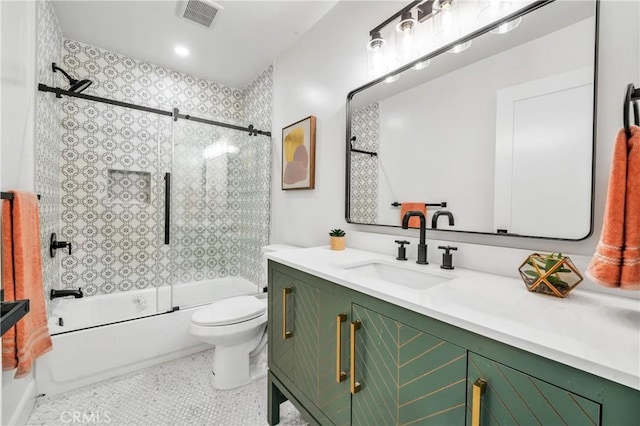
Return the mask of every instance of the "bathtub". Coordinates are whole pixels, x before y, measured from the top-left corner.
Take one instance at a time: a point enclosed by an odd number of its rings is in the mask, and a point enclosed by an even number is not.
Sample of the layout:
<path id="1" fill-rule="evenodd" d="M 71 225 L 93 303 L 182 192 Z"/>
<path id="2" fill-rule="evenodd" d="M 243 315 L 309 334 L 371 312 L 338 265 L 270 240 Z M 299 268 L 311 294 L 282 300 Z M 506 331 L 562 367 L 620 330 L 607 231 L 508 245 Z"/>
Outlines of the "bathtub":
<path id="1" fill-rule="evenodd" d="M 189 325 L 192 314 L 200 306 L 223 298 L 256 293 L 258 286 L 241 277 L 227 277 L 220 279 L 166 286 L 157 289 L 148 289 L 88 297 L 81 299 L 62 299 L 55 307 L 49 319 L 49 324 L 53 342 L 53 350 L 36 360 L 36 385 L 38 394 L 56 394 L 132 372 L 211 348 L 189 334 Z"/>

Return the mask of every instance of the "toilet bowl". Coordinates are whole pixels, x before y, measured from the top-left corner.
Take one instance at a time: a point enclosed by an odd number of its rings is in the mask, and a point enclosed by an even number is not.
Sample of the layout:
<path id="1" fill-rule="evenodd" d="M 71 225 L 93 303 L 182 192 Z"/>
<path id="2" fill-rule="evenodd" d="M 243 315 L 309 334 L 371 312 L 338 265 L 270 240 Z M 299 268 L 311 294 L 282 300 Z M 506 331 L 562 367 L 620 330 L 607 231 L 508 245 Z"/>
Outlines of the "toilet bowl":
<path id="1" fill-rule="evenodd" d="M 266 297 L 252 296 L 239 296 L 220 300 L 199 309 L 193 314 L 190 325 L 190 333 L 202 341 L 215 346 L 212 369 L 212 384 L 217 389 L 230 389 L 245 385 L 266 374 L 265 366 L 252 364 L 252 356 L 258 355 L 266 343 L 267 301 Z"/>
<path id="2" fill-rule="evenodd" d="M 254 295 L 240 296 L 223 299 L 205 306 L 195 311 L 191 318 L 190 333 L 200 340 L 215 347 L 213 358 L 211 382 L 216 389 L 230 389 L 242 386 L 266 375 L 267 309 L 267 293 L 258 293 Z M 263 253 L 279 250 L 291 249 L 296 247 L 283 245 L 263 247 Z"/>

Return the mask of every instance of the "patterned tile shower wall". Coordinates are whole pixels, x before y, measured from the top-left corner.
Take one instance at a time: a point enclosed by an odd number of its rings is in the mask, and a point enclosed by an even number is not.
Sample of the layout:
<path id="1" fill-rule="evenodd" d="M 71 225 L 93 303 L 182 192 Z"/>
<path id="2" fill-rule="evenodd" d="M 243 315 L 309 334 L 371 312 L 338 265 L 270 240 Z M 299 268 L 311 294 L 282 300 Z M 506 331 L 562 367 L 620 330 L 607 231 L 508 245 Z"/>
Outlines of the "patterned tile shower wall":
<path id="1" fill-rule="evenodd" d="M 60 170 L 63 236 L 78 248 L 72 256 L 65 256 L 62 263 L 62 283 L 65 288 L 83 285 L 88 295 L 234 275 L 248 275 L 260 267 L 260 247 L 268 242 L 270 143 L 256 144 L 265 136 L 250 137 L 245 133 L 183 120 L 173 122 L 170 118 L 82 100 L 63 98 L 59 103 L 62 109 L 62 166 Z M 64 66 L 74 76 L 91 79 L 94 83 L 85 93 L 165 110 L 177 107 L 180 111 L 219 121 L 244 125 L 249 122 L 260 129 L 271 128 L 271 66 L 259 76 L 244 92 L 68 39 L 63 42 Z M 164 219 L 164 175 L 167 171 L 172 173 L 172 207 L 171 246 L 163 245 Z M 216 158 L 204 158 L 224 144 L 239 149 Z M 245 117 L 245 93 L 253 94 L 246 107 L 250 113 Z M 239 253 L 251 253 L 251 258 L 240 261 Z M 129 186 L 123 198 L 114 194 L 122 194 L 123 186 Z M 148 176 L 150 188 L 145 188 L 144 177 Z M 175 143 L 172 165 L 172 137 Z M 143 194 L 148 190 L 149 200 Z"/>
<path id="2" fill-rule="evenodd" d="M 162 283 L 160 262 L 166 254 L 162 250 L 161 241 L 163 228 L 164 196 L 163 172 L 168 166 L 160 159 L 160 151 L 170 151 L 170 128 L 171 118 L 84 100 L 64 97 L 60 104 L 65 115 L 63 119 L 61 183 L 62 187 L 62 235 L 65 240 L 74 242 L 74 249 L 71 255 L 63 255 L 61 280 L 64 287 L 82 287 L 87 295 L 102 294 L 156 286 Z M 144 181 L 144 177 L 148 178 L 145 199 L 123 195 L 124 188 L 131 194 L 131 181 Z"/>
<path id="3" fill-rule="evenodd" d="M 269 228 L 271 165 L 271 155 L 272 139 L 265 136 L 260 135 L 256 137 L 244 137 L 241 145 L 240 154 L 241 174 L 239 207 L 240 217 L 239 222 L 240 274 L 245 278 L 261 287 L 266 287 L 266 278 L 262 264 L 262 257 L 261 248 L 269 242 Z M 272 126 L 272 96 L 273 66 L 269 66 L 266 70 L 257 77 L 244 91 L 243 95 L 245 103 L 244 109 L 247 122 L 262 130 L 269 130 Z"/>
<path id="4" fill-rule="evenodd" d="M 196 115 L 200 117 L 232 123 L 243 123 L 243 115 L 242 92 L 243 91 L 125 56 L 69 39 L 64 39 L 64 68 L 77 78 L 88 78 L 94 83 L 83 93 L 165 110 L 179 108 L 181 112 Z"/>
<path id="5" fill-rule="evenodd" d="M 350 212 L 351 220 L 357 223 L 377 223 L 378 157 L 374 157 L 360 153 L 351 153 L 351 199 Z M 379 103 L 373 103 L 352 112 L 352 136 L 356 136 L 356 140 L 353 144 L 353 148 L 374 152 L 378 152 L 379 134 Z"/>
<path id="6" fill-rule="evenodd" d="M 36 169 L 35 189 L 40 195 L 41 247 L 45 295 L 49 294 L 50 288 L 59 288 L 60 264 L 60 257 L 53 258 L 49 257 L 49 244 L 51 232 L 59 232 L 60 204 L 59 205 L 60 191 L 59 162 L 60 156 L 60 135 L 59 106 L 54 97 L 43 93 L 36 93 L 36 112 L 37 116 L 36 127 Z M 36 5 L 38 26 L 37 37 L 37 75 L 38 81 L 52 86 L 59 86 L 61 82 L 58 74 L 51 73 L 51 62 L 62 62 L 62 35 L 51 1 L 39 0 Z M 49 297 L 44 298 L 50 304 Z"/>
<path id="7" fill-rule="evenodd" d="M 174 158 L 172 175 L 171 226 L 171 257 L 176 267 L 176 283 L 182 283 L 239 275 L 239 230 L 240 190 L 239 186 L 241 171 L 238 153 L 242 138 L 249 137 L 238 131 L 179 119 L 174 125 Z"/>

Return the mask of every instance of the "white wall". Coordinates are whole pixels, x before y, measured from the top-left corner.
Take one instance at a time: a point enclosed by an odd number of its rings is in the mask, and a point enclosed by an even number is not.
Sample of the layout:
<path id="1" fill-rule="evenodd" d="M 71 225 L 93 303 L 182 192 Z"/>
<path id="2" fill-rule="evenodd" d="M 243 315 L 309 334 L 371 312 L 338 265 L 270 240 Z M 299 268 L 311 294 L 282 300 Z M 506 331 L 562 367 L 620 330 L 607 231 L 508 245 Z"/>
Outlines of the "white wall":
<path id="1" fill-rule="evenodd" d="M 369 30 L 398 9 L 398 2 L 344 2 L 339 3 L 304 36 L 300 41 L 277 60 L 274 87 L 274 130 L 278 141 L 281 128 L 310 114 L 316 115 L 318 124 L 316 147 L 316 189 L 304 191 L 284 191 L 280 190 L 281 156 L 281 142 L 276 142 L 273 159 L 274 173 L 272 192 L 272 242 L 283 242 L 305 246 L 326 245 L 328 229 L 344 226 L 349 232 L 382 233 L 407 236 L 418 235 L 415 230 L 346 224 L 344 218 L 345 105 L 347 93 L 367 81 L 365 47 Z M 640 4 L 634 1 L 605 1 L 601 3 L 599 66 L 598 73 L 596 180 L 594 234 L 583 242 L 571 242 L 438 232 L 428 232 L 428 238 L 443 240 L 589 255 L 593 253 L 600 233 L 614 137 L 622 123 L 621 110 L 625 87 L 630 81 L 639 85 L 640 42 L 638 20 Z M 395 253 L 395 245 L 390 237 L 388 253 Z"/>
<path id="2" fill-rule="evenodd" d="M 1 173 L 4 189 L 15 189 L 34 190 L 34 125 L 36 80 L 35 73 L 36 25 L 35 2 L 2 1 L 3 14 L 2 21 L 2 90 L 1 111 L 3 126 L 1 135 L 4 154 Z"/>
<path id="3" fill-rule="evenodd" d="M 370 28 L 398 9 L 398 2 L 363 2 L 341 1 L 330 11 L 290 49 L 276 60 L 274 82 L 274 136 L 272 194 L 272 241 L 308 246 L 328 244 L 328 230 L 338 227 L 345 228 L 344 214 L 346 101 L 347 92 L 367 82 L 365 46 Z M 281 128 L 310 115 L 316 115 L 317 121 L 315 180 L 315 190 L 281 191 Z"/>
<path id="4" fill-rule="evenodd" d="M 34 125 L 36 81 L 35 77 L 36 57 L 36 4 L 32 1 L 0 1 L 0 54 L 1 58 L 0 73 L 1 106 L 0 115 L 0 149 L 2 153 L 0 160 L 0 181 L 2 190 L 17 189 L 34 191 Z M 2 390 L 0 394 L 2 401 L 1 418 L 3 424 L 19 424 L 25 422 L 35 403 L 35 382 L 32 374 L 18 380 L 13 379 L 16 370 L 2 372 Z"/>

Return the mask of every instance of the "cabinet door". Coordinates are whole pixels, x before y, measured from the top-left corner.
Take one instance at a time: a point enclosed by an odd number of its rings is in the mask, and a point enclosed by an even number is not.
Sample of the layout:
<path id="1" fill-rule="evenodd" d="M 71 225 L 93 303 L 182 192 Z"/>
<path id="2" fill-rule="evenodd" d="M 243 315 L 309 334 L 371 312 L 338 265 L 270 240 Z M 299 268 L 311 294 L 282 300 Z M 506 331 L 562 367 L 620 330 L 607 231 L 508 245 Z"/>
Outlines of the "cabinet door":
<path id="1" fill-rule="evenodd" d="M 336 425 L 348 425 L 350 421 L 350 397 L 348 383 L 346 376 L 348 365 L 348 321 L 351 304 L 349 299 L 332 294 L 329 290 L 325 291 L 307 282 L 295 278 L 274 268 L 272 272 L 269 295 L 271 302 L 270 346 L 271 352 L 270 365 L 274 365 L 292 381 L 301 393 L 312 402 Z M 338 359 L 340 363 L 340 369 L 345 372 L 345 379 L 338 381 L 337 377 Z M 340 359 L 337 354 L 337 340 L 340 336 Z M 339 324 L 338 319 L 340 314 L 344 315 Z"/>
<path id="2" fill-rule="evenodd" d="M 351 398 L 349 388 L 349 327 L 351 316 L 351 301 L 347 298 L 325 291 L 320 290 L 319 295 L 319 385 L 317 406 L 336 426 L 343 425 L 349 425 L 351 421 Z M 340 338 L 340 345 L 337 344 Z"/>
<path id="3" fill-rule="evenodd" d="M 465 415 L 466 350 L 456 346 L 388 317 L 354 304 L 352 308 L 353 321 L 360 322 L 360 326 L 355 332 L 355 379 L 360 383 L 360 390 L 352 396 L 352 425 L 459 425 L 464 423 Z"/>
<path id="4" fill-rule="evenodd" d="M 483 426 L 498 425 L 600 425 L 600 404 L 582 397 L 476 354 L 470 353 L 468 359 L 468 390 L 467 425 L 478 424 Z M 478 378 L 485 381 L 484 391 L 480 390 L 479 381 L 475 396 L 473 388 Z"/>
<path id="5" fill-rule="evenodd" d="M 294 346 L 293 369 L 293 380 L 296 386 L 316 405 L 318 400 L 319 352 L 318 330 L 319 326 L 319 297 L 317 288 L 295 279 L 294 287 L 289 299 L 293 301 L 292 329 L 293 336 L 291 340 Z"/>
<path id="6" fill-rule="evenodd" d="M 271 275 L 271 281 L 269 284 L 269 312 L 270 322 L 268 327 L 269 335 L 269 364 L 274 365 L 287 377 L 293 381 L 294 358 L 293 327 L 295 301 L 295 280 L 291 277 L 278 271 L 273 269 Z"/>

